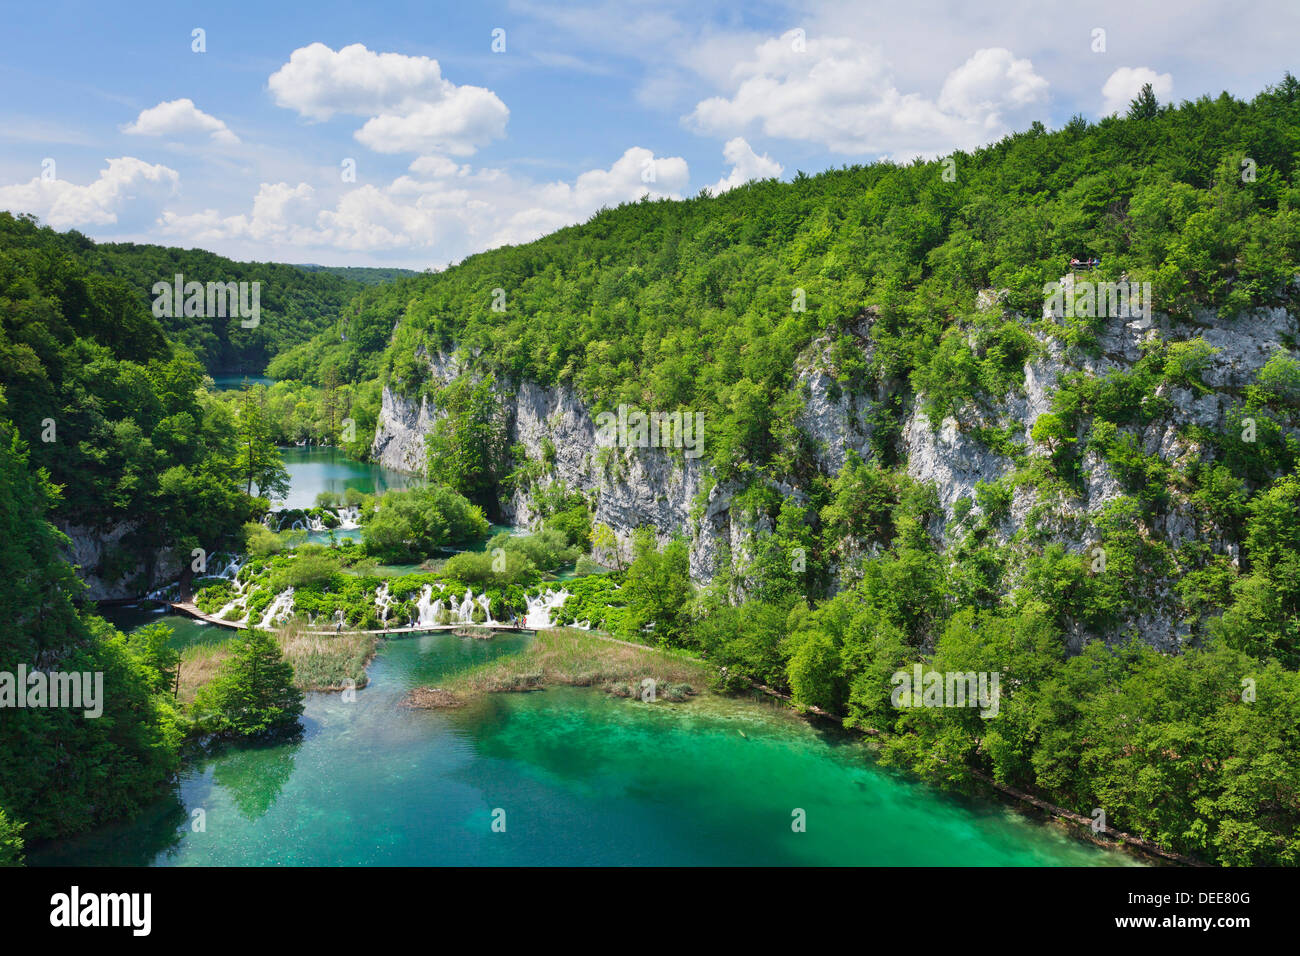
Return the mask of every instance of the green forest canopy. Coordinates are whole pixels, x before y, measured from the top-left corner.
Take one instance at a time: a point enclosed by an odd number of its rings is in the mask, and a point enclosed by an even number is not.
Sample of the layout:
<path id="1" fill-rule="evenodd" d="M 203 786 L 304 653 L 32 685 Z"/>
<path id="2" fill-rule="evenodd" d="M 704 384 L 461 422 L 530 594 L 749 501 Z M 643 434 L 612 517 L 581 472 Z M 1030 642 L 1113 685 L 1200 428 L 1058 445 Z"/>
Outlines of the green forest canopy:
<path id="1" fill-rule="evenodd" d="M 944 161 L 887 162 L 747 184 L 719 196 L 629 203 L 533 242 L 474 255 L 453 268 L 366 290 L 347 314 L 347 340 L 323 335 L 276 358 L 273 375 L 319 382 L 326 368 L 347 382 L 378 377 L 406 394 L 420 391 L 430 374 L 419 352 L 460 348 L 498 376 L 572 385 L 601 408 L 626 403 L 663 410 L 690 409 L 706 412 L 709 455 L 722 478 L 755 470 L 788 471 L 800 463 L 791 423 L 800 403 L 790 389 L 794 359 L 818 334 L 846 331 L 868 305 L 879 309 L 870 361 L 839 346 L 837 371 L 845 387 L 862 390 L 877 382 L 932 386 L 954 367 L 972 370 L 941 398 L 957 405 L 1004 383 L 1023 363 L 1027 330 L 1013 321 L 981 329 L 978 357 L 963 339 L 980 317 L 975 300 L 982 289 L 1005 289 L 1004 304 L 1033 322 L 1041 313 L 1043 285 L 1060 277 L 1072 257 L 1101 259 L 1096 278 L 1152 282 L 1156 309 L 1186 316 L 1196 303 L 1230 314 L 1251 306 L 1295 302 L 1294 266 L 1300 253 L 1300 84 L 1291 76 L 1247 103 L 1225 94 L 1091 124 L 1080 116 L 1051 133 L 1040 124 L 968 154 L 952 154 L 956 178 L 946 178 Z"/>
<path id="2" fill-rule="evenodd" d="M 172 342 L 188 347 L 210 374 L 231 373 L 261 374 L 271 357 L 327 329 L 335 329 L 347 303 L 374 278 L 364 270 L 336 270 L 323 267 L 301 267 L 276 263 L 238 262 L 201 250 L 132 243 L 95 243 L 74 229 L 63 234 L 38 225 L 32 217 L 0 213 L 0 251 L 44 249 L 47 255 L 74 256 L 89 273 L 120 279 L 122 288 L 147 308 L 153 304 L 153 287 L 158 281 L 172 283 L 176 274 L 182 274 L 187 282 L 260 282 L 260 322 L 256 328 L 242 328 L 239 318 L 179 315 L 161 318 L 163 331 Z M 404 273 L 408 270 L 384 270 L 381 274 Z"/>

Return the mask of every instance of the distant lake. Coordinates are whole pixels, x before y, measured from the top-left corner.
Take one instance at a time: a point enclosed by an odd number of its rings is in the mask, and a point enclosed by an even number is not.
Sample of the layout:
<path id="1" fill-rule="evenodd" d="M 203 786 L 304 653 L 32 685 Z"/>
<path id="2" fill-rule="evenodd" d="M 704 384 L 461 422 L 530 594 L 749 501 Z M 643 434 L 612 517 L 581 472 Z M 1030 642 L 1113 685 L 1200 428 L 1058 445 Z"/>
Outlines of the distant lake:
<path id="1" fill-rule="evenodd" d="M 221 391 L 242 389 L 244 382 L 248 382 L 251 385 L 260 385 L 269 386 L 274 384 L 274 380 L 263 376 L 237 375 L 219 375 L 213 376 L 214 388 Z"/>
<path id="2" fill-rule="evenodd" d="M 163 605 L 149 603 L 131 605 L 101 606 L 96 612 L 124 633 L 128 633 L 153 623 L 162 623 L 172 630 L 169 646 L 179 651 L 196 644 L 224 643 L 236 632 L 182 614 L 163 609 Z"/>
<path id="3" fill-rule="evenodd" d="M 378 494 L 388 490 L 405 488 L 424 483 L 421 478 L 395 471 L 378 464 L 358 461 L 336 448 L 324 446 L 288 446 L 280 449 L 291 483 L 290 493 L 283 502 L 273 502 L 273 507 L 292 509 L 313 507 L 319 492 L 329 491 L 341 495 L 348 487 L 367 494 Z"/>

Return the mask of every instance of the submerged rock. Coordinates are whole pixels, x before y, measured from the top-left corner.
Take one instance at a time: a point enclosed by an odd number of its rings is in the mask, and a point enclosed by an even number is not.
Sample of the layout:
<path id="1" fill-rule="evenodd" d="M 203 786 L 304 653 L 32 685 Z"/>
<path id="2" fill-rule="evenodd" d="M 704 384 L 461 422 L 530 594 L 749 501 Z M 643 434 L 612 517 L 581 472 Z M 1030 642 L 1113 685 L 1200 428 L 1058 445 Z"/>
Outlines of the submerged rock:
<path id="1" fill-rule="evenodd" d="M 466 703 L 450 691 L 433 688 L 415 688 L 402 703 L 407 707 L 424 709 L 444 709 L 461 707 Z"/>

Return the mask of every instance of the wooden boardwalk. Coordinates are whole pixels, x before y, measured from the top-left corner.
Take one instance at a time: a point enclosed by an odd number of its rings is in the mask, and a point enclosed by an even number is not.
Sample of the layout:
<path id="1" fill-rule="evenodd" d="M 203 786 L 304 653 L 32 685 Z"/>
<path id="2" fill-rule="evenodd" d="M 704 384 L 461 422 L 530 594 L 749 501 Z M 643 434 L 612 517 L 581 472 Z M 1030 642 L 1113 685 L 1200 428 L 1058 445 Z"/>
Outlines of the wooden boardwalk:
<path id="1" fill-rule="evenodd" d="M 315 636 L 373 635 L 395 635 L 471 629 L 512 633 L 530 632 L 534 629 L 514 625 L 493 622 L 480 624 L 419 625 L 368 630 L 307 630 L 302 633 Z M 164 602 L 173 610 L 214 625 L 230 629 L 240 630 L 249 628 L 248 623 L 228 621 L 203 612 L 192 602 Z"/>
<path id="2" fill-rule="evenodd" d="M 245 629 L 249 626 L 244 623 L 238 623 L 221 619 L 215 616 L 202 612 L 193 602 L 164 602 L 173 610 L 215 625 L 232 629 Z"/>

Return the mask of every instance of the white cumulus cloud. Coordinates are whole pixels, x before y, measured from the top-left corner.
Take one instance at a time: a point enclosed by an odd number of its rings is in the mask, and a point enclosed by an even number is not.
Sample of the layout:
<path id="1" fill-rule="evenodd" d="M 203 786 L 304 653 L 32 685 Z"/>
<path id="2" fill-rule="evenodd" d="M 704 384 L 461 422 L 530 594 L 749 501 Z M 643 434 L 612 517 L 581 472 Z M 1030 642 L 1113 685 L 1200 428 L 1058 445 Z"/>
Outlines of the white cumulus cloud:
<path id="1" fill-rule="evenodd" d="M 416 152 L 436 150 L 456 155 L 470 155 L 479 147 L 504 134 L 508 111 L 503 102 L 490 91 L 479 87 L 460 86 L 440 101 L 422 106 L 406 114 L 383 114 L 368 120 L 354 137 L 364 145 L 380 153 Z"/>
<path id="2" fill-rule="evenodd" d="M 712 192 L 717 195 L 753 180 L 779 177 L 783 170 L 783 166 L 766 154 L 759 156 L 743 137 L 735 137 L 726 143 L 723 150 L 725 160 L 733 165 L 731 172 L 712 187 Z"/>
<path id="3" fill-rule="evenodd" d="M 286 183 L 263 183 L 254 197 L 250 214 L 224 217 L 214 208 L 191 214 L 180 214 L 170 211 L 163 212 L 160 222 L 165 232 L 190 237 L 193 241 L 207 242 L 228 239 L 243 239 L 291 244 L 311 240 L 316 212 L 314 205 L 315 191 L 305 182 L 293 187 Z"/>
<path id="4" fill-rule="evenodd" d="M 1048 81 L 1034 72 L 1031 60 L 1015 58 L 1011 51 L 1003 48 L 987 48 L 978 51 L 946 77 L 938 101 L 939 108 L 948 113 L 968 117 L 983 117 L 986 125 L 995 126 L 1000 124 L 1002 110 L 1021 108 L 1043 101 L 1048 89 Z"/>
<path id="5" fill-rule="evenodd" d="M 164 231 L 208 244 L 241 239 L 272 242 L 306 252 L 318 248 L 374 252 L 416 250 L 438 264 L 456 261 L 471 253 L 506 244 L 526 242 L 558 228 L 584 220 L 599 209 L 647 196 L 679 198 L 689 182 L 689 168 L 681 157 L 656 157 L 650 149 L 631 147 L 607 168 L 585 171 L 570 182 L 539 183 L 493 168 L 475 170 L 438 156 L 423 156 L 412 162 L 409 172 L 385 186 L 369 184 L 351 189 L 331 202 L 321 202 L 308 184 L 262 183 L 250 213 L 222 217 L 214 209 L 191 214 L 164 214 Z"/>
<path id="6" fill-rule="evenodd" d="M 452 176 L 462 172 L 469 173 L 469 167 L 460 164 L 443 156 L 434 154 L 419 157 L 410 163 L 409 170 L 413 173 L 431 178 L 443 178 Z"/>
<path id="7" fill-rule="evenodd" d="M 238 137 L 230 130 L 225 122 L 200 110 L 189 97 L 161 102 L 156 106 L 142 111 L 135 121 L 123 127 L 123 132 L 135 135 L 166 136 L 182 136 L 195 133 L 208 134 L 213 142 L 230 145 L 240 143 Z"/>
<path id="8" fill-rule="evenodd" d="M 510 111 L 495 93 L 482 87 L 455 84 L 443 77 L 438 61 L 427 57 L 375 52 L 358 43 L 336 50 L 317 42 L 293 51 L 288 62 L 268 78 L 268 86 L 276 103 L 312 120 L 326 120 L 338 113 L 370 117 L 354 137 L 365 146 L 383 153 L 436 151 L 465 156 L 504 134 Z"/>
<path id="9" fill-rule="evenodd" d="M 768 136 L 819 143 L 834 152 L 850 154 L 888 154 L 896 158 L 940 154 L 955 148 L 972 148 L 1005 131 L 1006 114 L 1044 101 L 1049 83 L 1035 72 L 1031 62 L 1001 48 L 981 49 L 947 75 L 937 100 L 897 89 L 890 64 L 882 51 L 845 37 L 803 37 L 790 33 L 758 44 L 752 58 L 737 62 L 730 74 L 731 95 L 710 97 L 699 102 L 686 121 L 701 134 L 730 135 L 755 127 Z"/>
<path id="10" fill-rule="evenodd" d="M 90 184 L 78 185 L 65 180 L 36 178 L 27 183 L 0 187 L 0 208 L 18 212 L 35 214 L 48 225 L 60 229 L 110 225 L 151 224 L 165 201 L 175 192 L 179 182 L 179 174 L 167 166 L 150 164 L 133 156 L 107 159 L 108 166 Z"/>

